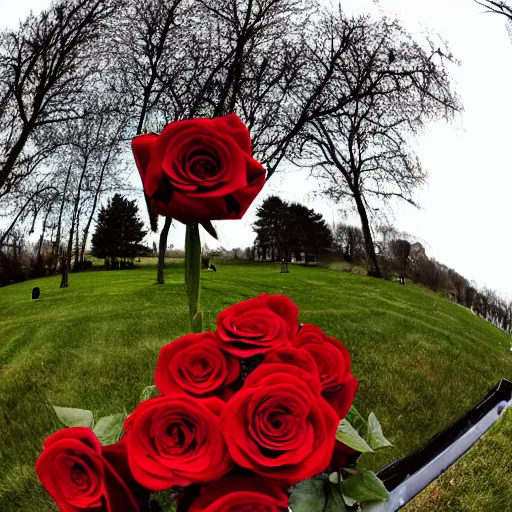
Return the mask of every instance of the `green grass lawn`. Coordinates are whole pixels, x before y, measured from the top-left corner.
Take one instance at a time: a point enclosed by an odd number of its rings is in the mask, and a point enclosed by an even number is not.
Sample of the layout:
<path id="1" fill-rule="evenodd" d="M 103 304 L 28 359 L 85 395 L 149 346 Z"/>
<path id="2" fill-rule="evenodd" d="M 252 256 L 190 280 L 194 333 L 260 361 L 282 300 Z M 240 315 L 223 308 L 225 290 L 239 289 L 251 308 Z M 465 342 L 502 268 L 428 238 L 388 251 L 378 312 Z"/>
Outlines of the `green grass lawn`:
<path id="1" fill-rule="evenodd" d="M 98 416 L 134 409 L 144 386 L 151 384 L 159 347 L 189 331 L 182 261 L 175 261 L 166 268 L 166 285 L 154 285 L 156 268 L 146 265 L 134 270 L 106 272 L 96 271 L 70 275 L 68 289 L 59 289 L 60 276 L 27 282 L 0 289 L 0 511 L 44 512 L 55 509 L 36 479 L 34 465 L 45 437 L 60 427 L 49 404 L 90 409 Z M 206 328 L 214 328 L 217 313 L 225 307 L 263 292 L 286 294 L 299 305 L 301 322 L 315 323 L 346 344 L 352 354 L 354 374 L 361 380 L 355 403 L 361 413 L 375 412 L 387 436 L 396 445 L 362 461 L 365 466 L 375 469 L 417 448 L 472 407 L 500 377 L 512 378 L 512 354 L 509 350 L 511 338 L 465 309 L 417 286 L 406 286 L 333 270 L 292 266 L 290 274 L 279 274 L 280 264 L 216 264 L 218 272 L 202 272 L 202 305 Z M 41 287 L 41 299 L 31 302 L 29 293 L 34 286 Z M 469 503 L 458 510 L 481 511 Z M 512 490 L 509 485 L 507 500 L 512 503 Z"/>

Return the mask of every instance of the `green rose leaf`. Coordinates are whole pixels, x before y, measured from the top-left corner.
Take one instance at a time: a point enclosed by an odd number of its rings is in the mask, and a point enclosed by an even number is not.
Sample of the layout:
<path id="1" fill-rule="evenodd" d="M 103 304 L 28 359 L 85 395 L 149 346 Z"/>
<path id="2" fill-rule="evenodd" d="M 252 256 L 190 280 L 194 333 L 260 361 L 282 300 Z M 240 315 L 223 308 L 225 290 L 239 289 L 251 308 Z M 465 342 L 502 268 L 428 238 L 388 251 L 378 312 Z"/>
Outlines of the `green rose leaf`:
<path id="1" fill-rule="evenodd" d="M 380 479 L 371 471 L 365 471 L 358 475 L 352 476 L 344 480 L 342 484 L 342 489 L 343 495 L 352 500 L 361 503 L 373 501 L 380 501 L 387 500 L 389 496 L 388 492 Z"/>
<path id="2" fill-rule="evenodd" d="M 89 410 L 85 410 L 81 409 L 53 406 L 56 414 L 59 419 L 65 426 L 70 427 L 75 427 L 79 426 L 92 428 L 94 424 L 94 420 L 93 413 Z"/>
<path id="3" fill-rule="evenodd" d="M 123 424 L 127 414 L 121 413 L 101 418 L 100 418 L 94 427 L 93 431 L 104 446 L 112 444 L 118 441 L 121 437 L 123 430 Z"/>
<path id="4" fill-rule="evenodd" d="M 346 512 L 345 502 L 339 484 L 332 484 L 331 482 L 329 489 L 329 493 L 327 505 L 324 512 Z"/>
<path id="5" fill-rule="evenodd" d="M 373 452 L 373 450 L 363 438 L 359 434 L 355 428 L 345 419 L 342 419 L 339 424 L 336 435 L 336 439 L 344 444 L 349 447 L 362 453 Z"/>
<path id="6" fill-rule="evenodd" d="M 381 425 L 373 412 L 369 414 L 368 423 L 368 429 L 366 439 L 369 445 L 375 450 L 391 446 L 393 445 L 387 440 L 383 434 Z"/>
<path id="7" fill-rule="evenodd" d="M 368 425 L 366 421 L 360 414 L 354 406 L 352 406 L 349 411 L 346 417 L 347 421 L 351 424 L 361 437 L 366 438 L 367 431 Z"/>
<path id="8" fill-rule="evenodd" d="M 299 482 L 295 487 L 292 492 L 289 499 L 289 508 L 294 512 L 322 512 L 326 501 L 325 488 L 326 481 L 325 478 L 316 476 L 310 479 Z"/>
<path id="9" fill-rule="evenodd" d="M 148 399 L 155 397 L 160 396 L 160 394 L 156 386 L 152 385 L 153 386 L 147 386 L 143 391 L 140 398 L 140 402 L 142 402 Z"/>

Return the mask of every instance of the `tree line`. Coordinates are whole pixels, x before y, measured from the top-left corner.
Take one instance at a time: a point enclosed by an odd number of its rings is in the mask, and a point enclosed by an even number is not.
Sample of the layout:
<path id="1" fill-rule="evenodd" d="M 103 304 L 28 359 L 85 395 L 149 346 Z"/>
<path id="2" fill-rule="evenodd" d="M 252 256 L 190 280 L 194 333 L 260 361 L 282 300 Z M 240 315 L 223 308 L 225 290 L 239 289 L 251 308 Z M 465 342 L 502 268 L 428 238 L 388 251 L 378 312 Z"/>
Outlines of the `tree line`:
<path id="1" fill-rule="evenodd" d="M 395 279 L 405 286 L 406 280 L 419 284 L 465 307 L 509 334 L 512 334 L 512 300 L 506 300 L 492 289 L 479 287 L 475 282 L 469 280 L 451 268 L 427 256 L 424 246 L 411 235 L 397 230 L 392 226 L 382 225 L 375 230 L 376 252 L 379 265 L 386 279 Z M 364 235 L 359 227 L 338 223 L 333 228 L 333 249 L 346 261 L 364 267 L 368 266 L 364 245 Z"/>
<path id="2" fill-rule="evenodd" d="M 254 228 L 256 239 L 253 247 L 220 252 L 215 255 L 239 259 L 271 261 L 292 260 L 308 263 L 308 259 L 327 265 L 340 260 L 362 268 L 367 273 L 374 263 L 368 259 L 363 231 L 360 227 L 340 222 L 329 226 L 320 214 L 300 204 L 287 202 L 276 196 L 269 196 L 257 210 Z M 373 236 L 375 247 L 375 257 L 383 278 L 396 279 L 403 285 L 409 280 L 442 295 L 467 308 L 506 332 L 512 335 L 512 300 L 507 301 L 491 289 L 479 287 L 449 267 L 428 256 L 422 244 L 409 234 L 400 232 L 390 225 L 381 225 L 376 228 Z"/>
<path id="3" fill-rule="evenodd" d="M 63 272 L 62 285 L 67 285 L 67 270 L 82 268 L 100 206 L 114 193 L 142 195 L 128 184 L 134 169 L 130 148 L 130 138 L 146 131 L 160 131 L 167 122 L 196 117 L 215 117 L 235 111 L 250 128 L 255 156 L 266 166 L 268 179 L 287 162 L 310 169 L 320 182 L 319 193 L 345 208 L 352 207 L 361 220 L 361 231 L 345 228 L 343 251 L 347 258 L 357 259 L 363 253 L 369 274 L 381 278 L 387 270 L 374 237 L 374 221 L 381 209 L 393 206 L 395 199 L 415 204 L 414 191 L 428 177 L 413 149 L 414 139 L 427 121 L 452 118 L 461 108 L 449 71 L 458 62 L 446 45 L 423 34 L 410 34 L 394 19 L 346 15 L 340 4 L 326 7 L 307 0 L 108 0 L 55 0 L 47 10 L 27 16 L 16 29 L 0 31 L 0 215 L 3 227 L 0 233 L 0 267 L 5 268 L 20 259 L 25 236 L 38 232 L 39 239 L 20 268 L 29 266 L 34 273 Z M 281 258 L 311 250 L 304 233 L 296 233 L 300 248 L 285 240 L 276 245 L 270 234 L 262 232 L 260 249 Z M 157 282 L 163 282 L 163 263 L 172 219 L 166 218 L 161 229 Z M 485 6 L 510 18 L 510 8 L 502 2 L 485 2 Z M 430 268 L 431 281 L 438 279 L 439 269 Z M 311 217 L 307 210 L 296 212 L 309 222 Z M 157 228 L 157 219 L 150 218 L 152 229 Z M 404 253 L 403 245 L 394 250 Z M 288 210 L 301 208 L 290 204 Z"/>
<path id="4" fill-rule="evenodd" d="M 130 150 L 130 138 L 146 131 L 160 131 L 167 122 L 196 117 L 214 117 L 236 111 L 251 131 L 255 157 L 264 164 L 269 179 L 287 162 L 311 168 L 321 182 L 324 195 L 338 202 L 349 200 L 359 215 L 372 275 L 381 275 L 369 225 L 376 208 L 396 198 L 414 203 L 413 191 L 427 177 L 411 148 L 411 141 L 428 119 L 450 118 L 461 108 L 448 71 L 456 61 L 444 44 L 421 34 L 409 34 L 396 20 L 345 15 L 340 4 L 326 7 L 307 0 L 99 0 L 55 0 L 47 10 L 24 19 L 17 29 L 0 31 L 0 212 L 6 225 L 0 234 L 0 246 L 12 252 L 13 240 L 30 233 L 40 233 L 36 262 L 44 246 L 51 246 L 50 271 L 80 267 L 100 205 L 114 192 L 134 194 L 128 179 L 134 168 Z M 165 218 L 161 228 L 157 282 L 163 282 L 163 262 L 171 219 Z M 157 229 L 157 219 L 150 218 L 152 228 Z"/>

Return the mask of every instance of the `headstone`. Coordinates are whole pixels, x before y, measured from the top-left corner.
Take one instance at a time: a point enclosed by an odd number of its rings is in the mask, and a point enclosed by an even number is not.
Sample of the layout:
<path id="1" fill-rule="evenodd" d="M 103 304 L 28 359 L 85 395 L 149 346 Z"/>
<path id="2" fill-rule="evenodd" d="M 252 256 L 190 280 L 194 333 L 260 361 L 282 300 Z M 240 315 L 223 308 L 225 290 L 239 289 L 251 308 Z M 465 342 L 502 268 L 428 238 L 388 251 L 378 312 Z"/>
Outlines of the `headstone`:
<path id="1" fill-rule="evenodd" d="M 34 300 L 39 298 L 40 296 L 40 288 L 38 287 L 34 287 L 32 290 L 32 299 Z"/>

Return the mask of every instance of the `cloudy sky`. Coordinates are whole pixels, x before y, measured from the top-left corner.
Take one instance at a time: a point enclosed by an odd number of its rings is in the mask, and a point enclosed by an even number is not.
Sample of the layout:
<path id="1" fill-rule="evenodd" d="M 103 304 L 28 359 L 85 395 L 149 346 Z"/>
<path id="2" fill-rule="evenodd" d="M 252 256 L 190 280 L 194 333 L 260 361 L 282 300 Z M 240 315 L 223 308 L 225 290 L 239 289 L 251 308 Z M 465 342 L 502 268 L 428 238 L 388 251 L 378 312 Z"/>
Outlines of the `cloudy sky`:
<path id="1" fill-rule="evenodd" d="M 418 155 L 430 176 L 428 183 L 416 196 L 422 208 L 418 210 L 405 205 L 394 207 L 394 224 L 398 229 L 412 234 L 423 242 L 429 255 L 448 265 L 481 286 L 489 286 L 512 299 L 512 273 L 509 268 L 512 257 L 511 213 L 512 165 L 510 157 L 512 130 L 512 104 L 509 100 L 512 80 L 512 43 L 506 30 L 504 18 L 483 13 L 484 9 L 470 0 L 430 0 L 426 2 L 406 0 L 342 0 L 342 5 L 347 12 L 360 13 L 380 11 L 392 17 L 398 17 L 412 33 L 426 29 L 438 33 L 447 41 L 456 57 L 461 61 L 461 66 L 452 70 L 465 111 L 451 124 L 441 123 L 430 125 L 418 140 Z M 273 176 L 256 202 L 241 221 L 217 222 L 220 243 L 226 247 L 251 245 L 254 236 L 251 231 L 255 208 L 266 195 L 276 193 L 287 199 L 300 201 L 323 213 L 329 223 L 339 218 L 340 205 L 334 205 L 313 196 L 317 185 L 314 179 L 308 179 L 307 173 L 290 170 Z M 31 10 L 38 11 L 50 3 L 46 0 L 0 0 L 0 25 L 12 27 Z M 178 247 L 183 245 L 184 229 L 178 225 L 171 232 L 169 242 Z M 215 246 L 214 240 L 204 233 L 203 240 L 211 246 Z M 349 217 L 350 221 L 357 222 L 357 218 Z"/>

